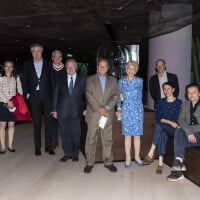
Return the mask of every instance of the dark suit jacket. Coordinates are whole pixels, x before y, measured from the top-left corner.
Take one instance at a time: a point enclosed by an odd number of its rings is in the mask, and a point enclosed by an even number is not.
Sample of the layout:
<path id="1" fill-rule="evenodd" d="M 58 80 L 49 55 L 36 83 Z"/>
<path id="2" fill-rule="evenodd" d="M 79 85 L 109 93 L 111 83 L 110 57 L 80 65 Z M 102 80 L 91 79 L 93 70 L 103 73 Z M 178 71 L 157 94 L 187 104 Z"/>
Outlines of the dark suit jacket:
<path id="1" fill-rule="evenodd" d="M 156 74 L 152 76 L 151 75 L 149 82 L 149 87 L 150 93 L 154 101 L 154 107 L 156 106 L 161 98 L 161 94 L 160 89 L 159 79 L 157 74 Z M 174 96 L 177 97 L 178 97 L 179 93 L 179 88 L 178 79 L 176 75 L 171 73 L 168 73 L 167 71 L 167 76 L 168 82 L 172 82 L 174 83 L 175 89 Z"/>
<path id="2" fill-rule="evenodd" d="M 85 77 L 77 74 L 73 90 L 71 95 L 69 94 L 67 78 L 67 73 L 64 77 L 63 75 L 62 78 L 58 79 L 54 86 L 53 101 L 52 111 L 56 111 L 58 115 L 58 120 L 59 118 L 64 119 L 79 119 L 81 118 L 85 103 L 84 99 L 85 81 Z"/>
<path id="3" fill-rule="evenodd" d="M 23 69 L 23 79 L 22 77 L 23 85 L 23 91 L 26 98 L 27 93 L 28 94 L 32 95 L 35 92 L 38 85 L 39 84 L 41 95 L 44 100 L 48 100 L 48 101 L 52 99 L 53 78 L 52 66 L 51 62 L 45 59 L 43 59 L 43 65 L 42 70 L 41 77 L 37 77 L 37 74 L 35 69 L 33 60 L 26 61 L 24 64 Z"/>

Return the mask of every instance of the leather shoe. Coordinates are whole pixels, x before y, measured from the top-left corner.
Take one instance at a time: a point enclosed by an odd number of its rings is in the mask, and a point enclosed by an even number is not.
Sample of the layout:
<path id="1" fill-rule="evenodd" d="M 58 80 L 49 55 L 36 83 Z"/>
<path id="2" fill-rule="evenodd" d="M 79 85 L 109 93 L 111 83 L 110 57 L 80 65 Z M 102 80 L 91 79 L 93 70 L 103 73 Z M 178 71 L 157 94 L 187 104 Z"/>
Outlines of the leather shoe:
<path id="1" fill-rule="evenodd" d="M 86 165 L 84 168 L 84 173 L 91 173 L 93 166 L 89 165 Z"/>
<path id="2" fill-rule="evenodd" d="M 60 161 L 61 162 L 65 162 L 70 159 L 72 158 L 68 156 L 65 156 L 61 158 Z"/>
<path id="3" fill-rule="evenodd" d="M 110 164 L 112 165 L 104 165 L 105 169 L 106 168 L 111 172 L 117 172 L 117 168 L 113 165 L 115 164 Z"/>
<path id="4" fill-rule="evenodd" d="M 8 147 L 8 150 L 11 152 L 16 152 L 16 150 L 14 149 L 12 149 Z"/>
<path id="5" fill-rule="evenodd" d="M 55 155 L 55 153 L 51 148 L 47 149 L 45 147 L 45 152 L 48 153 L 50 154 L 48 155 Z"/>
<path id="6" fill-rule="evenodd" d="M 53 150 L 57 148 L 58 146 L 58 144 L 52 144 L 51 147 Z"/>
<path id="7" fill-rule="evenodd" d="M 152 163 L 154 161 L 154 157 L 155 156 L 151 157 L 147 155 L 142 162 L 144 165 L 148 165 Z"/>
<path id="8" fill-rule="evenodd" d="M 4 151 L 0 151 L 0 154 L 5 154 L 5 149 Z"/>
<path id="9" fill-rule="evenodd" d="M 72 157 L 72 161 L 75 162 L 79 161 L 79 157 Z"/>
<path id="10" fill-rule="evenodd" d="M 156 173 L 157 174 L 162 174 L 163 172 L 163 166 L 157 166 Z"/>
<path id="11" fill-rule="evenodd" d="M 40 150 L 36 150 L 35 153 L 36 156 L 40 156 L 41 155 L 41 151 Z"/>

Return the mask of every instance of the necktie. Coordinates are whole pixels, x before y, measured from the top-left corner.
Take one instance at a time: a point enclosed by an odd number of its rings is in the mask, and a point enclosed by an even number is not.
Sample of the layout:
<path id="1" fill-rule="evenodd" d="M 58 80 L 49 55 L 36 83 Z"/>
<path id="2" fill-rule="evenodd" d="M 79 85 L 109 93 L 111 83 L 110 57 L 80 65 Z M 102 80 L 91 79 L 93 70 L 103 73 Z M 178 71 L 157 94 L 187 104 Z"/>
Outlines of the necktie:
<path id="1" fill-rule="evenodd" d="M 71 96 L 73 89 L 73 77 L 71 77 L 71 80 L 69 86 L 69 93 Z"/>

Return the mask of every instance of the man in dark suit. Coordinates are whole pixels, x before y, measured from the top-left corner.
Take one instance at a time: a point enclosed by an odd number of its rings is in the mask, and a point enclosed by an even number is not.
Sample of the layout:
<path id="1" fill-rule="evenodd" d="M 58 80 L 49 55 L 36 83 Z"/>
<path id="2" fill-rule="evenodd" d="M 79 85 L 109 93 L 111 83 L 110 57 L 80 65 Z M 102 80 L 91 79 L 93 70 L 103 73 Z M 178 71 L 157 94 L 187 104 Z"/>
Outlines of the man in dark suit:
<path id="1" fill-rule="evenodd" d="M 33 120 L 34 136 L 35 151 L 35 155 L 37 156 L 41 155 L 41 133 L 42 117 L 42 113 L 44 114 L 45 132 L 45 152 L 47 152 L 51 155 L 55 154 L 51 147 L 51 139 L 52 135 L 51 130 L 51 118 L 50 113 L 51 109 L 52 91 L 53 78 L 52 71 L 52 63 L 42 57 L 43 47 L 39 44 L 33 44 L 30 49 L 33 57 L 33 59 L 25 62 L 23 68 L 23 91 L 25 96 L 30 102 Z"/>
<path id="2" fill-rule="evenodd" d="M 65 162 L 69 159 L 72 159 L 72 161 L 79 161 L 79 155 L 80 137 L 81 133 L 80 122 L 84 108 L 84 99 L 85 81 L 85 77 L 76 73 L 77 69 L 77 64 L 74 59 L 70 59 L 66 61 L 66 76 L 62 76 L 56 83 L 54 88 L 53 107 L 53 117 L 57 118 L 60 126 L 62 142 L 62 146 L 64 151 L 64 157 L 60 158 L 60 162 Z"/>
<path id="3" fill-rule="evenodd" d="M 173 82 L 175 87 L 174 97 L 178 97 L 179 92 L 179 88 L 178 79 L 176 75 L 171 73 L 166 72 L 166 65 L 165 60 L 161 59 L 158 59 L 155 63 L 156 67 L 155 69 L 157 73 L 157 74 L 154 75 L 150 77 L 149 84 L 149 88 L 152 99 L 153 97 L 154 103 L 154 108 L 156 108 L 156 106 L 158 103 L 160 99 L 165 97 L 162 87 L 163 83 L 168 82 Z"/>

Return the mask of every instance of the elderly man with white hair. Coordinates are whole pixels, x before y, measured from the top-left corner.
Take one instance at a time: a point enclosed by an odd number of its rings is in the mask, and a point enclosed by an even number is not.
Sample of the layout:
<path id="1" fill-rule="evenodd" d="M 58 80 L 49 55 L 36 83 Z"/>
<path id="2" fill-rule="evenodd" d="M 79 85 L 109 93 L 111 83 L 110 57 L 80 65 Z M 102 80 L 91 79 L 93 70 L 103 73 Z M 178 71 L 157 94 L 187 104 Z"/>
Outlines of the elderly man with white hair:
<path id="1" fill-rule="evenodd" d="M 63 55 L 62 57 L 62 52 L 59 50 L 54 50 L 52 53 L 52 59 L 53 63 L 52 63 L 54 79 L 54 82 L 58 81 L 65 73 L 65 68 L 63 62 L 62 64 Z M 52 149 L 56 149 L 54 148 L 58 147 L 58 124 L 57 119 L 53 118 L 52 121 Z"/>

